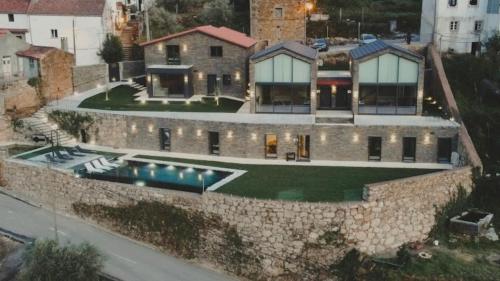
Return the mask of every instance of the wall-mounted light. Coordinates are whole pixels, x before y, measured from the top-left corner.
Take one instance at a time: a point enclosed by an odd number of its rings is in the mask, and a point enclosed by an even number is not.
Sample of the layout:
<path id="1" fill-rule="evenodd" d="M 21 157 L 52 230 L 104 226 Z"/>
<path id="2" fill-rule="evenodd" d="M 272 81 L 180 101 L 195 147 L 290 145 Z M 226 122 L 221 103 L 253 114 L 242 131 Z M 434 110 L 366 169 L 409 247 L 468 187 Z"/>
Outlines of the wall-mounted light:
<path id="1" fill-rule="evenodd" d="M 183 52 L 187 52 L 188 48 L 187 44 L 183 44 Z"/>
<path id="2" fill-rule="evenodd" d="M 252 133 L 251 135 L 251 139 L 255 141 L 257 138 L 257 134 L 256 133 Z"/>
<path id="3" fill-rule="evenodd" d="M 353 136 L 353 142 L 355 143 L 359 142 L 359 135 L 356 133 L 354 133 Z"/>
<path id="4" fill-rule="evenodd" d="M 227 132 L 227 138 L 231 139 L 232 137 L 233 139 L 233 130 L 232 132 L 231 130 Z"/>
<path id="5" fill-rule="evenodd" d="M 198 79 L 201 80 L 203 79 L 203 72 L 199 72 L 198 75 Z"/>
<path id="6" fill-rule="evenodd" d="M 190 100 L 186 100 L 185 104 L 186 102 L 186 105 L 190 105 L 191 103 L 191 101 Z"/>
<path id="7" fill-rule="evenodd" d="M 189 79 L 187 75 L 185 75 L 184 78 L 184 83 L 188 83 L 189 81 Z"/>
<path id="8" fill-rule="evenodd" d="M 241 79 L 241 74 L 238 70 L 235 74 L 235 80 L 238 81 Z"/>
<path id="9" fill-rule="evenodd" d="M 148 127 L 148 131 L 149 133 L 153 133 L 154 129 L 154 125 L 152 124 L 151 123 Z"/>
<path id="10" fill-rule="evenodd" d="M 177 132 L 178 134 L 178 135 L 182 136 L 183 134 L 183 129 L 182 128 L 178 128 Z"/>
<path id="11" fill-rule="evenodd" d="M 168 100 L 164 99 L 163 101 L 162 99 L 162 104 L 168 104 Z"/>
<path id="12" fill-rule="evenodd" d="M 427 133 L 424 137 L 424 144 L 430 144 L 430 135 L 428 134 Z"/>
<path id="13" fill-rule="evenodd" d="M 151 75 L 148 75 L 147 78 L 147 82 L 151 82 Z"/>
<path id="14" fill-rule="evenodd" d="M 423 97 L 423 91 L 418 91 L 418 99 L 422 99 Z"/>
<path id="15" fill-rule="evenodd" d="M 397 138 L 396 134 L 391 134 L 390 138 L 390 142 L 392 143 L 396 143 L 397 139 Z"/>
<path id="16" fill-rule="evenodd" d="M 128 81 L 129 84 L 132 84 L 133 83 L 133 79 L 131 78 L 129 78 Z"/>
<path id="17" fill-rule="evenodd" d="M 198 129 L 196 135 L 199 137 L 201 137 L 202 133 L 202 130 L 200 129 Z"/>
<path id="18" fill-rule="evenodd" d="M 159 44 L 158 47 L 158 51 L 163 51 L 163 44 Z"/>
<path id="19" fill-rule="evenodd" d="M 323 133 L 323 135 L 322 133 L 320 138 L 322 142 L 325 142 L 326 140 L 326 134 Z"/>
<path id="20" fill-rule="evenodd" d="M 286 141 L 290 141 L 291 139 L 291 134 L 290 133 L 286 133 L 285 136 Z"/>
<path id="21" fill-rule="evenodd" d="M 353 93 L 352 94 L 354 99 L 358 99 L 358 91 L 353 91 Z"/>
<path id="22" fill-rule="evenodd" d="M 337 86 L 336 85 L 332 85 L 331 88 L 331 94 L 336 94 L 337 92 Z"/>
<path id="23" fill-rule="evenodd" d="M 131 129 L 132 133 L 135 133 L 137 131 L 137 127 L 136 124 L 132 124 Z"/>

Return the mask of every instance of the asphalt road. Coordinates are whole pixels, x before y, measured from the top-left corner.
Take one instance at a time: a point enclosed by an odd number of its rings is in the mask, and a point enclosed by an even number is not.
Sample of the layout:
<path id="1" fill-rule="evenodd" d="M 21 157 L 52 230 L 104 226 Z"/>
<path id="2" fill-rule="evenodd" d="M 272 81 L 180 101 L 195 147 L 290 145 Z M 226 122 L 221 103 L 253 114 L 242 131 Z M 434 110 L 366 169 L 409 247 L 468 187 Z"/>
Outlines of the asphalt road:
<path id="1" fill-rule="evenodd" d="M 57 217 L 58 235 L 61 242 L 70 241 L 75 244 L 87 241 L 98 247 L 106 255 L 105 272 L 126 281 L 234 281 L 237 280 L 213 271 L 161 253 L 133 242 L 125 238 L 120 237 L 86 224 L 79 220 L 58 215 Z M 52 213 L 46 210 L 34 207 L 4 195 L 0 193 L 0 227 L 16 233 L 36 238 L 54 238 L 54 217 Z"/>

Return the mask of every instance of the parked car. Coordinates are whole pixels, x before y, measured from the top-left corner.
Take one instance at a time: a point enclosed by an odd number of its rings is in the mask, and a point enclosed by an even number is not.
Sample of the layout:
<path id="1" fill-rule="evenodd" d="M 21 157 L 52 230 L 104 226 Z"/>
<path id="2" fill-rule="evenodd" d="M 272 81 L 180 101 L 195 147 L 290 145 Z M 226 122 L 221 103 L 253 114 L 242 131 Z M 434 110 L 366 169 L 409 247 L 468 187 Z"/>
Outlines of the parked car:
<path id="1" fill-rule="evenodd" d="M 329 43 L 327 39 L 321 38 L 315 40 L 311 47 L 314 49 L 316 49 L 321 52 L 324 51 L 328 51 L 329 49 Z"/>
<path id="2" fill-rule="evenodd" d="M 372 34 L 361 34 L 360 40 L 359 43 L 360 46 L 368 44 L 374 42 L 378 40 L 376 36 Z"/>

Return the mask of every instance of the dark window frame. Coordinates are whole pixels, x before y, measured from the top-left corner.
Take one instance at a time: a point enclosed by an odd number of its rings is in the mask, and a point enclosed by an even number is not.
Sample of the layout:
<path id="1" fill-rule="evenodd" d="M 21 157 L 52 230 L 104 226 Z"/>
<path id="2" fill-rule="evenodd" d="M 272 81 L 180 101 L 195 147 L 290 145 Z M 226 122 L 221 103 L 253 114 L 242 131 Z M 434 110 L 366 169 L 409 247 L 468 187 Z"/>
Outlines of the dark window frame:
<path id="1" fill-rule="evenodd" d="M 58 29 L 51 29 L 51 38 L 55 39 L 58 38 L 59 38 L 58 33 Z"/>
<path id="2" fill-rule="evenodd" d="M 411 116 L 417 114 L 418 92 L 418 84 L 410 83 L 400 83 L 396 84 L 390 83 L 364 83 L 359 85 L 358 112 L 361 115 L 367 114 L 386 115 L 394 115 Z M 388 88 L 390 87 L 395 87 L 394 106 L 394 113 L 388 113 L 380 112 L 380 108 L 388 108 L 393 106 L 383 106 L 379 98 L 380 96 L 381 88 Z M 366 93 L 361 89 L 364 87 L 370 87 L 374 88 L 375 95 L 373 103 L 365 104 L 360 103 L 366 98 L 371 96 L 367 95 L 363 95 Z M 359 109 L 364 106 L 375 106 L 375 113 L 361 113 Z M 410 113 L 401 112 L 403 107 L 413 107 L 415 110 Z M 408 88 L 413 88 L 411 96 L 406 94 Z M 409 101 L 410 100 L 413 105 L 402 105 Z"/>
<path id="3" fill-rule="evenodd" d="M 437 143 L 437 162 L 440 163 L 451 163 L 451 155 L 453 151 L 453 138 L 449 137 L 439 137 Z M 444 152 L 449 152 L 448 155 L 444 156 L 443 153 L 443 145 L 447 145 L 448 146 Z M 447 142 L 445 143 L 442 142 Z"/>
<path id="4" fill-rule="evenodd" d="M 469 5 L 472 6 L 478 6 L 479 4 L 479 0 L 469 0 Z"/>
<path id="5" fill-rule="evenodd" d="M 15 22 L 15 15 L 13 14 L 8 14 L 8 21 L 11 22 Z"/>
<path id="6" fill-rule="evenodd" d="M 223 74 L 222 81 L 223 79 L 223 86 L 230 86 L 232 83 L 232 78 L 231 74 Z"/>
<path id="7" fill-rule="evenodd" d="M 179 65 L 181 64 L 180 47 L 179 45 L 166 45 L 166 57 L 167 65 Z"/>
<path id="8" fill-rule="evenodd" d="M 382 137 L 371 136 L 369 137 L 368 138 L 368 160 L 371 161 L 381 161 L 382 155 Z"/>
<path id="9" fill-rule="evenodd" d="M 210 56 L 213 57 L 223 57 L 223 46 L 210 46 Z"/>
<path id="10" fill-rule="evenodd" d="M 457 5 L 457 0 L 449 0 L 448 3 L 449 6 L 452 7 L 456 7 Z"/>
<path id="11" fill-rule="evenodd" d="M 415 137 L 403 137 L 402 146 L 402 161 L 405 162 L 416 162 L 417 139 L 416 137 Z"/>

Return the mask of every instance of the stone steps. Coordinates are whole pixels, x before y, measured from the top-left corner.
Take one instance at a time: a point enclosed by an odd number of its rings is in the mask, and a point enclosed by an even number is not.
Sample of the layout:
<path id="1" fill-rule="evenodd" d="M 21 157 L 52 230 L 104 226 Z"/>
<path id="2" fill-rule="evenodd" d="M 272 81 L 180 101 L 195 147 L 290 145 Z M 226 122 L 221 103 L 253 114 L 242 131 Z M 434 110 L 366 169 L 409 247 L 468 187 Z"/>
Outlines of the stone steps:
<path id="1" fill-rule="evenodd" d="M 75 145 L 76 141 L 72 136 L 63 131 L 58 128 L 57 124 L 50 121 L 46 112 L 44 108 L 42 108 L 30 117 L 23 119 L 25 126 L 30 128 L 34 133 L 43 135 L 48 138 L 50 138 L 52 133 L 53 136 L 56 131 L 59 137 L 53 141 L 57 143 L 64 146 L 71 146 Z"/>

